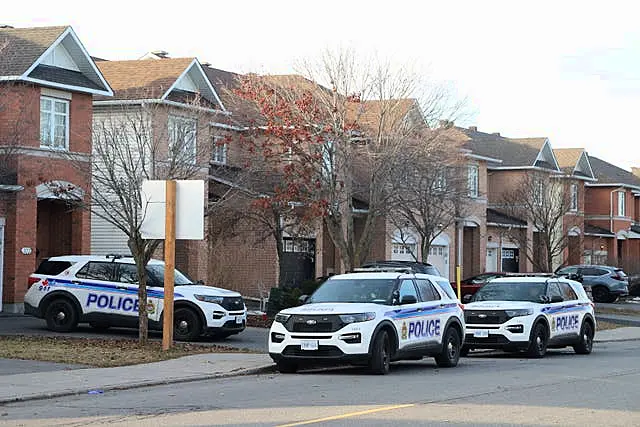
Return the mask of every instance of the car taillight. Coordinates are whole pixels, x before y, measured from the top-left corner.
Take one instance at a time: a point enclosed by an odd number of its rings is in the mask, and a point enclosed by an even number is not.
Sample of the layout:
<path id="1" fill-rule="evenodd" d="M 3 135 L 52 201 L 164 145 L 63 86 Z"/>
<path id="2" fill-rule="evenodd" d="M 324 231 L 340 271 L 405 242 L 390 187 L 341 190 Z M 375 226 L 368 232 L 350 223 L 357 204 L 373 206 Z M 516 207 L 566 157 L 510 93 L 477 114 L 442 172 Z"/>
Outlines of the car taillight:
<path id="1" fill-rule="evenodd" d="M 616 280 L 623 281 L 624 281 L 624 276 L 623 278 L 620 274 L 616 273 L 611 276 L 611 277 Z"/>
<path id="2" fill-rule="evenodd" d="M 40 281 L 41 279 L 37 277 L 31 277 L 31 275 L 28 279 L 28 286 L 30 287 L 34 284 Z"/>

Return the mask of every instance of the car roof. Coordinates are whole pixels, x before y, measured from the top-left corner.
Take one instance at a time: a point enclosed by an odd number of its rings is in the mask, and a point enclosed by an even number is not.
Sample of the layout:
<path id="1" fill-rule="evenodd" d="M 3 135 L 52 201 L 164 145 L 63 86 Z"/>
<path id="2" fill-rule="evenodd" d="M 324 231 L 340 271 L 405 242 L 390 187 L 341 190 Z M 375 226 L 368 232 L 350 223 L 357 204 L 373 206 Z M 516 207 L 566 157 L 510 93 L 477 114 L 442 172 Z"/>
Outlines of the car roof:
<path id="1" fill-rule="evenodd" d="M 520 276 L 507 276 L 503 277 L 497 278 L 490 280 L 491 283 L 545 283 L 550 280 L 564 282 L 569 282 L 569 280 L 561 277 L 552 277 L 542 276 L 543 277 L 528 276 L 524 277 Z"/>
<path id="2" fill-rule="evenodd" d="M 364 272 L 348 273 L 331 276 L 328 280 L 336 280 L 359 279 L 389 279 L 408 278 L 406 279 L 415 278 L 427 278 L 436 281 L 446 280 L 441 277 L 422 273 L 391 272 L 371 271 L 373 272 Z"/>
<path id="3" fill-rule="evenodd" d="M 600 268 L 619 269 L 619 267 L 612 266 L 606 265 L 586 264 L 579 264 L 575 265 L 571 265 L 559 268 L 561 269 L 573 267 L 587 267 Z"/>
<path id="4" fill-rule="evenodd" d="M 48 258 L 46 261 L 66 261 L 76 263 L 93 261 L 108 262 L 124 263 L 129 264 L 134 264 L 135 260 L 131 257 L 114 258 L 110 256 L 86 255 L 67 255 L 63 256 L 56 256 Z M 153 259 L 149 261 L 149 264 L 164 264 L 162 261 Z"/>

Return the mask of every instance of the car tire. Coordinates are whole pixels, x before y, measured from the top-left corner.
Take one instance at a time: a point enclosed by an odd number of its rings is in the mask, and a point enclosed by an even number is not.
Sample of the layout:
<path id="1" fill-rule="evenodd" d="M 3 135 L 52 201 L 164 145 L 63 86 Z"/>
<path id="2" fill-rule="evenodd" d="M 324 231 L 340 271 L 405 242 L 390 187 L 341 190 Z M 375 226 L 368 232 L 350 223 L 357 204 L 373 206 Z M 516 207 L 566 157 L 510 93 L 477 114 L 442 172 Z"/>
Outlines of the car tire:
<path id="1" fill-rule="evenodd" d="M 445 333 L 443 339 L 442 352 L 434 358 L 438 366 L 447 368 L 451 367 L 455 367 L 458 363 L 461 352 L 461 342 L 460 335 L 454 327 L 449 327 Z"/>
<path id="2" fill-rule="evenodd" d="M 75 306 L 70 300 L 63 298 L 59 298 L 51 301 L 46 307 L 44 315 L 48 328 L 53 331 L 58 332 L 69 332 L 75 329 L 77 326 L 79 318 L 79 314 Z"/>
<path id="3" fill-rule="evenodd" d="M 605 286 L 600 285 L 592 287 L 592 294 L 594 302 L 605 303 L 612 303 L 617 300 L 617 296 L 611 294 L 609 290 Z"/>
<path id="4" fill-rule="evenodd" d="M 387 375 L 390 371 L 391 349 L 391 342 L 387 331 L 383 330 L 378 333 L 375 338 L 373 343 L 372 352 L 369 363 L 369 369 L 373 374 L 380 375 Z"/>
<path id="5" fill-rule="evenodd" d="M 90 327 L 96 330 L 97 331 L 105 331 L 109 329 L 111 325 L 105 322 L 89 322 Z"/>
<path id="6" fill-rule="evenodd" d="M 174 315 L 174 338 L 179 341 L 194 341 L 202 334 L 202 327 L 200 317 L 192 308 L 182 307 L 175 310 Z"/>
<path id="7" fill-rule="evenodd" d="M 279 372 L 285 374 L 291 374 L 296 373 L 298 369 L 298 365 L 296 363 L 288 361 L 279 361 L 277 362 L 276 363 L 276 367 Z"/>
<path id="8" fill-rule="evenodd" d="M 590 322 L 583 322 L 580 333 L 580 340 L 577 344 L 573 346 L 575 353 L 580 354 L 589 354 L 592 352 L 594 332 L 594 328 Z"/>
<path id="9" fill-rule="evenodd" d="M 546 354 L 548 339 L 547 327 L 541 321 L 535 324 L 531 333 L 529 345 L 527 349 L 527 355 L 532 358 L 543 358 Z"/>

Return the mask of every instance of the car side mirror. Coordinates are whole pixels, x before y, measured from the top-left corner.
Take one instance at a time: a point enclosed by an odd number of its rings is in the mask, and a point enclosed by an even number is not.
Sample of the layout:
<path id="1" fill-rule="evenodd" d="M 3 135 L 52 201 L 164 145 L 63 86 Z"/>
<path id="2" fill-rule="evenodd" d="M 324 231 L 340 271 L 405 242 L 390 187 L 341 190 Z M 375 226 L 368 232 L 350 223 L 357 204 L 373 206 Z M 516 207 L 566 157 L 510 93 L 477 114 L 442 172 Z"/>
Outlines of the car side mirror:
<path id="1" fill-rule="evenodd" d="M 299 303 L 301 304 L 305 304 L 309 298 L 309 295 L 301 295 L 298 299 Z"/>
<path id="2" fill-rule="evenodd" d="M 463 296 L 462 301 L 465 304 L 470 302 L 472 298 L 472 296 L 471 294 L 467 294 Z"/>
<path id="3" fill-rule="evenodd" d="M 417 298 L 413 295 L 404 295 L 401 300 L 400 303 L 402 305 L 409 304 L 413 304 L 417 303 Z"/>
<path id="4" fill-rule="evenodd" d="M 563 300 L 565 299 L 561 296 L 557 295 L 553 295 L 550 299 L 550 303 L 557 303 L 565 301 Z"/>

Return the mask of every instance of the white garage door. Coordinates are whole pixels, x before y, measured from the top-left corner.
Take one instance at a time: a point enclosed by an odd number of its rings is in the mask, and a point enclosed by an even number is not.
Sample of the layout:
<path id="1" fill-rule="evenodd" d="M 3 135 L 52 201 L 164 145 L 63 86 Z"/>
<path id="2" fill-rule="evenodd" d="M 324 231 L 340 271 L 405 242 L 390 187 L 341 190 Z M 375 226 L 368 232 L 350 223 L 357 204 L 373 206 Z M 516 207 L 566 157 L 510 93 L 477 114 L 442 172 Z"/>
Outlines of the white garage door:
<path id="1" fill-rule="evenodd" d="M 432 245 L 429 250 L 428 262 L 436 267 L 446 279 L 449 279 L 449 250 L 448 246 L 436 245 Z"/>

